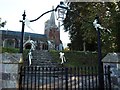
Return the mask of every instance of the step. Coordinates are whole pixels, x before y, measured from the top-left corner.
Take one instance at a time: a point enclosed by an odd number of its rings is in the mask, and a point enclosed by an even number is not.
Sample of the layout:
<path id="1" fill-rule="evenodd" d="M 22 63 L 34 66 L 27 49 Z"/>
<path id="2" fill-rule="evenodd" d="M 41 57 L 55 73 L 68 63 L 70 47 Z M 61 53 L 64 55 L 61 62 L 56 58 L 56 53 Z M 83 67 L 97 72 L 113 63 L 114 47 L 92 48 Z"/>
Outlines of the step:
<path id="1" fill-rule="evenodd" d="M 47 50 L 42 50 L 44 51 L 40 50 L 36 50 L 32 52 L 33 57 L 32 62 L 32 66 L 36 66 L 49 67 L 54 67 L 58 66 L 58 63 L 52 62 L 52 58 L 50 54 Z M 28 63 L 28 61 L 25 62 Z"/>

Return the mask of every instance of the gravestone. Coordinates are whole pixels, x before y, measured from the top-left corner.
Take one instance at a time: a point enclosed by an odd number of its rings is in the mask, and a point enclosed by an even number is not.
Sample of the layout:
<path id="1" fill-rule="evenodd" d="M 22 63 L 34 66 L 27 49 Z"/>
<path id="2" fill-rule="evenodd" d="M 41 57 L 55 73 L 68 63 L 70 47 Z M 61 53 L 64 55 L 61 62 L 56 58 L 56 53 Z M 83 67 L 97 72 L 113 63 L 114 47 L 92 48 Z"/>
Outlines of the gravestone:
<path id="1" fill-rule="evenodd" d="M 103 65 L 103 66 L 108 65 L 110 65 L 111 69 L 111 73 L 112 71 L 111 75 L 111 79 L 113 86 L 120 89 L 120 53 L 109 53 L 102 59 Z"/>
<path id="2" fill-rule="evenodd" d="M 23 54 L 16 53 L 18 54 L 12 53 L 14 54 L 6 53 L 1 53 L 0 56 L 0 90 L 3 89 L 12 89 L 10 90 L 18 88 L 18 75 L 19 77 L 18 73 L 18 69 L 20 64 L 19 63 L 20 59 L 22 55 Z"/>

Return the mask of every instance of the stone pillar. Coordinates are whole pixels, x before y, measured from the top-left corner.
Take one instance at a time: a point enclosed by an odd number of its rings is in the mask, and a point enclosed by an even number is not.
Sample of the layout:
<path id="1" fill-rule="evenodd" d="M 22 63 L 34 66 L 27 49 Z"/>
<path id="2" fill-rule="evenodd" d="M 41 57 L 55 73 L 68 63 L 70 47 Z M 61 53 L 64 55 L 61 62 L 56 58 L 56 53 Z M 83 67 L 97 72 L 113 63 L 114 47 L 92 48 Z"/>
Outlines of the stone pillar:
<path id="1" fill-rule="evenodd" d="M 111 79 L 113 87 L 112 85 L 112 87 L 118 90 L 120 89 L 120 53 L 108 53 L 102 60 L 103 62 L 103 66 L 108 65 L 110 65 L 111 69 L 110 67 L 112 73 L 111 74 Z"/>
<path id="2" fill-rule="evenodd" d="M 1 75 L 0 80 L 0 90 L 1 90 L 2 87 L 3 90 L 6 89 L 8 90 L 9 88 L 10 90 L 15 89 L 16 90 L 18 87 L 18 77 L 19 79 L 18 75 L 19 77 L 18 73 L 19 69 L 18 71 L 19 67 L 20 64 L 19 63 L 20 57 L 21 59 L 22 54 L 15 54 L 4 53 L 0 54 L 0 77 Z"/>

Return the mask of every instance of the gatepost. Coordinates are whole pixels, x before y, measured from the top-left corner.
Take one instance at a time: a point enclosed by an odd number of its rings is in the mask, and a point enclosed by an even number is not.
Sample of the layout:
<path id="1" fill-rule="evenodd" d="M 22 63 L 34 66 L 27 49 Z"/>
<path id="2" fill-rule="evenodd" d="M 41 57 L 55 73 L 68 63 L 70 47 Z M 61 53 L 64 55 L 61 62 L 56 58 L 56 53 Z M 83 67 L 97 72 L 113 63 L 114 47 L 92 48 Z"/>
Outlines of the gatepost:
<path id="1" fill-rule="evenodd" d="M 0 56 L 0 70 L 1 68 L 0 73 L 0 77 L 1 75 L 0 80 L 0 90 L 2 89 L 3 90 L 9 89 L 12 90 L 17 90 L 18 86 L 18 81 L 19 75 L 18 74 L 19 68 L 21 64 L 19 63 L 20 59 L 22 56 L 22 54 L 18 53 L 17 54 L 15 53 L 9 54 L 11 53 L 1 53 Z"/>
<path id="2" fill-rule="evenodd" d="M 110 66 L 111 74 L 111 78 L 112 88 L 119 89 L 120 89 L 120 53 L 109 53 L 102 59 L 103 63 L 103 67 L 106 66 L 110 65 L 108 66 Z"/>

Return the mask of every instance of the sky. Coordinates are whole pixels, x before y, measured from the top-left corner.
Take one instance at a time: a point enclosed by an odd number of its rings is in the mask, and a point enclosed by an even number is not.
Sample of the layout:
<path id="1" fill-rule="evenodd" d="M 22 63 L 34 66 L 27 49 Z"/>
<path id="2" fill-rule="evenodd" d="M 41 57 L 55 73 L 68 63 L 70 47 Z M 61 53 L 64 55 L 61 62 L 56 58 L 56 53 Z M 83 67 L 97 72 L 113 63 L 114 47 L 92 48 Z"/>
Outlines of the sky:
<path id="1" fill-rule="evenodd" d="M 53 5 L 55 7 L 61 2 L 59 1 L 64 1 L 62 0 L 0 0 L 0 16 L 2 19 L 2 21 L 7 21 L 7 23 L 4 28 L 1 28 L 1 30 L 6 30 L 19 31 L 21 32 L 22 27 L 22 23 L 18 21 L 22 20 L 22 15 L 25 9 L 26 14 L 26 18 L 29 20 L 31 20 L 35 19 L 45 12 L 51 10 Z M 50 17 L 51 13 L 48 13 L 43 16 L 38 20 L 34 22 L 31 22 L 30 25 L 31 29 L 32 27 L 32 31 L 30 28 L 26 27 L 25 28 L 25 32 L 29 32 L 34 33 L 44 34 L 44 25 L 45 21 L 46 21 L 51 18 Z M 64 30 L 62 26 L 60 29 L 60 37 L 63 43 L 64 47 L 66 47 L 68 42 L 70 42 L 68 32 L 64 32 Z M 58 24 L 58 22 L 56 19 L 56 24 Z M 57 14 L 56 12 L 55 16 L 55 18 Z"/>

